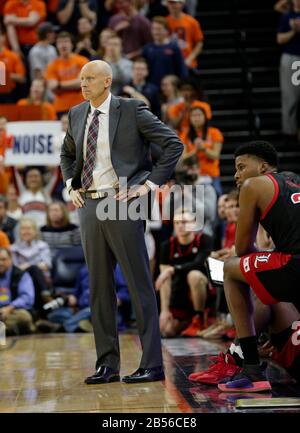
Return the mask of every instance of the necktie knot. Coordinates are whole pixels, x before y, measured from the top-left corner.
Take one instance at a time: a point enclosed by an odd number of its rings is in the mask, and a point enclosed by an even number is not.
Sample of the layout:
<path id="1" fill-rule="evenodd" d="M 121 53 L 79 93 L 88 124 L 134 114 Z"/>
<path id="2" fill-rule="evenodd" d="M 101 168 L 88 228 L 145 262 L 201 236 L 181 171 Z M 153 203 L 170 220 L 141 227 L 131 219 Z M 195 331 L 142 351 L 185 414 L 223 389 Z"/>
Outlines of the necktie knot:
<path id="1" fill-rule="evenodd" d="M 93 116 L 96 117 L 101 113 L 101 110 L 100 112 L 97 108 L 94 112 Z"/>

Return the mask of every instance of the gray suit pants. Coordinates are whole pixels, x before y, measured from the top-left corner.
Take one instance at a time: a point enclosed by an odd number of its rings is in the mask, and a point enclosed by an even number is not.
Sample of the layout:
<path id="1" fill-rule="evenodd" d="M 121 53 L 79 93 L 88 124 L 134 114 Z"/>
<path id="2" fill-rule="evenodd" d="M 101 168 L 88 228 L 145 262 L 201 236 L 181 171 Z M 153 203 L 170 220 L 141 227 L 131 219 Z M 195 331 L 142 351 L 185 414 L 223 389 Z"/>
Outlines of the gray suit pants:
<path id="1" fill-rule="evenodd" d="M 89 273 L 91 311 L 97 355 L 97 366 L 106 365 L 116 370 L 120 369 L 120 355 L 117 325 L 117 306 L 114 277 L 115 262 L 119 263 L 128 287 L 135 310 L 138 328 L 143 352 L 140 364 L 140 368 L 150 368 L 162 365 L 162 358 L 157 303 L 149 268 L 149 261 L 145 244 L 143 221 L 122 220 L 118 218 L 114 220 L 108 219 L 104 221 L 99 220 L 96 215 L 96 208 L 102 199 L 85 199 L 85 206 L 79 209 L 80 227 L 83 247 Z"/>

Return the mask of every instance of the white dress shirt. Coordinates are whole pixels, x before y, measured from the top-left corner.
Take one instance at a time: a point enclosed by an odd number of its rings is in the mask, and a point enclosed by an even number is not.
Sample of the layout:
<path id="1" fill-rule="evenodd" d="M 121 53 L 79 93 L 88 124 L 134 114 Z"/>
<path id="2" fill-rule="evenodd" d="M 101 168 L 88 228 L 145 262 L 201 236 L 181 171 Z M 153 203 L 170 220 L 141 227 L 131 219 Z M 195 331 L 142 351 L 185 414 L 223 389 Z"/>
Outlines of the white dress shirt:
<path id="1" fill-rule="evenodd" d="M 91 106 L 88 114 L 85 129 L 83 145 L 83 158 L 86 159 L 87 140 L 88 132 L 94 113 L 96 109 L 100 111 L 99 117 L 99 127 L 97 140 L 96 159 L 93 174 L 93 181 L 88 190 L 106 190 L 106 189 L 118 186 L 118 178 L 112 165 L 109 138 L 109 113 L 111 98 L 111 92 L 105 101 L 100 106 L 96 107 Z M 72 179 L 68 179 L 66 184 L 69 190 Z"/>
<path id="2" fill-rule="evenodd" d="M 83 147 L 83 156 L 85 161 L 86 156 L 87 140 L 88 130 L 96 109 L 102 112 L 98 115 L 99 121 L 99 127 L 97 140 L 96 161 L 93 173 L 93 181 L 88 190 L 106 190 L 110 188 L 117 188 L 119 184 L 118 178 L 112 165 L 109 138 L 109 112 L 111 100 L 111 92 L 105 101 L 98 107 L 93 107 L 91 104 L 85 128 Z M 71 187 L 72 177 L 66 181 L 66 185 L 69 192 L 71 191 Z M 146 183 L 153 191 L 157 186 L 152 182 L 147 180 Z"/>

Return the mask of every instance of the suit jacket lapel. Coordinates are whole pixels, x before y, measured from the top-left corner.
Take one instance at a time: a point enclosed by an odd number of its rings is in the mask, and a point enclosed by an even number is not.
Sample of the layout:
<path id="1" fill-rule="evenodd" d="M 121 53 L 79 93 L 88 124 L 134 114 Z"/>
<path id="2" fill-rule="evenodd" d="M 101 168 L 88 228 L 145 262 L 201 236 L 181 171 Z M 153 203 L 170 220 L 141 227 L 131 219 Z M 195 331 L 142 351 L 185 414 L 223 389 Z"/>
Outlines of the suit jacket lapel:
<path id="1" fill-rule="evenodd" d="M 85 128 L 90 107 L 90 103 L 88 102 L 83 108 L 82 112 L 80 113 L 80 117 L 76 120 L 77 126 L 79 130 L 78 138 L 78 154 L 83 157 L 83 146 L 84 138 Z"/>
<path id="2" fill-rule="evenodd" d="M 113 143 L 117 128 L 120 116 L 120 103 L 118 99 L 112 95 L 110 106 L 109 117 L 109 138 L 110 148 L 112 148 Z"/>

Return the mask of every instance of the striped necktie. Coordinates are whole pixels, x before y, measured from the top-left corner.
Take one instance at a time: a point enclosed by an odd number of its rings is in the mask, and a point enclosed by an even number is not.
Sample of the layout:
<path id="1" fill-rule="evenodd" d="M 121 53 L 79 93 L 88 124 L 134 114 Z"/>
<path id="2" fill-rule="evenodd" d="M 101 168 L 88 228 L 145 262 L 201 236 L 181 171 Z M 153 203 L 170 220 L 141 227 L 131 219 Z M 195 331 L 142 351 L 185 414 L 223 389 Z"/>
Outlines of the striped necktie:
<path id="1" fill-rule="evenodd" d="M 93 171 L 95 166 L 96 160 L 97 140 L 98 136 L 99 124 L 99 117 L 98 117 L 101 112 L 99 110 L 95 110 L 93 116 L 93 117 L 88 130 L 87 139 L 86 156 L 83 167 L 82 174 L 82 185 L 85 190 L 89 188 L 92 183 L 93 177 Z"/>

